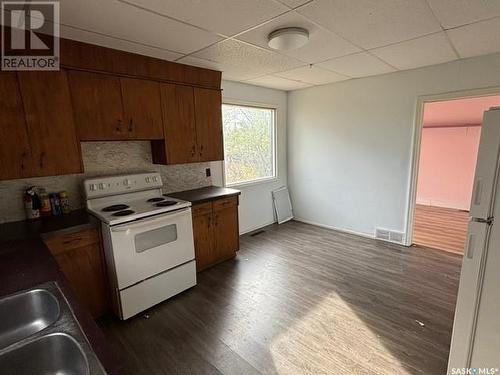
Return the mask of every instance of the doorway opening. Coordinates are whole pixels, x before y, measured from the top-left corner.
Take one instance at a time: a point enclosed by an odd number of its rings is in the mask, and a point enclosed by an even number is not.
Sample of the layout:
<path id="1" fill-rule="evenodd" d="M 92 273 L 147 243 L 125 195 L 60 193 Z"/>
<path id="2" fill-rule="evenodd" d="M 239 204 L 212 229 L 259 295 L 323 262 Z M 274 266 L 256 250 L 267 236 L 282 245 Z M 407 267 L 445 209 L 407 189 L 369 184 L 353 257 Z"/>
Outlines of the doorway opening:
<path id="1" fill-rule="evenodd" d="M 463 255 L 466 241 L 470 207 L 483 115 L 485 111 L 494 106 L 500 106 L 500 95 L 447 98 L 421 101 L 422 111 L 417 146 L 413 192 L 410 210 L 410 221 L 409 230 L 411 245 L 418 245 Z"/>

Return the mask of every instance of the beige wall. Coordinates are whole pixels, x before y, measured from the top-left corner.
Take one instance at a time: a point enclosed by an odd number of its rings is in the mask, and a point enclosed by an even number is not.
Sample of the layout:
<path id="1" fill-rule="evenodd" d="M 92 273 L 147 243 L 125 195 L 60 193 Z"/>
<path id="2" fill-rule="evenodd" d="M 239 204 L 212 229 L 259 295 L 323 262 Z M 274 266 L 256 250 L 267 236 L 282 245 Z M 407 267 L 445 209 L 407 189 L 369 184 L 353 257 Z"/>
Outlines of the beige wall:
<path id="1" fill-rule="evenodd" d="M 290 92 L 288 98 L 288 179 L 294 207 L 294 214 L 302 220 L 369 236 L 373 236 L 376 227 L 405 232 L 408 208 L 416 105 L 419 96 L 473 89 L 500 86 L 500 53 L 417 69 L 352 80 Z"/>
<path id="2" fill-rule="evenodd" d="M 239 211 L 240 233 L 245 233 L 275 222 L 275 218 L 271 192 L 272 191 L 287 184 L 286 135 L 287 113 L 287 95 L 285 91 L 271 89 L 240 83 L 227 81 L 223 81 L 222 85 L 223 91 L 223 101 L 241 103 L 263 105 L 269 105 L 275 107 L 277 111 L 277 132 L 276 136 L 277 140 L 277 178 L 272 181 L 261 182 L 254 184 L 239 186 L 234 187 L 241 191 Z M 212 162 L 214 184 L 222 186 L 223 184 L 222 162 Z"/>

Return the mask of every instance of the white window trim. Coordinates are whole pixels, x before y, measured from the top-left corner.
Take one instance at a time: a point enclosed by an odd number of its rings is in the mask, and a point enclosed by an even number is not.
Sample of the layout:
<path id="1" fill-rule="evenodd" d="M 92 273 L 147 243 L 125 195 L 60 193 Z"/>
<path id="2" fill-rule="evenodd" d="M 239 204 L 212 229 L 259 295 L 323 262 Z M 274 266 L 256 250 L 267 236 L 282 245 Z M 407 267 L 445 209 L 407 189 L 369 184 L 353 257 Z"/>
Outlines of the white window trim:
<path id="1" fill-rule="evenodd" d="M 257 179 L 249 181 L 239 182 L 231 184 L 227 183 L 226 179 L 225 158 L 222 164 L 222 174 L 224 187 L 243 187 L 264 184 L 278 181 L 279 177 L 278 162 L 278 149 L 277 145 L 278 141 L 278 121 L 279 113 L 277 105 L 273 104 L 244 101 L 233 99 L 224 99 L 222 103 L 224 105 L 230 105 L 251 107 L 265 109 L 270 109 L 274 110 L 273 139 L 273 147 L 274 153 L 273 158 L 274 172 L 274 176 Z"/>

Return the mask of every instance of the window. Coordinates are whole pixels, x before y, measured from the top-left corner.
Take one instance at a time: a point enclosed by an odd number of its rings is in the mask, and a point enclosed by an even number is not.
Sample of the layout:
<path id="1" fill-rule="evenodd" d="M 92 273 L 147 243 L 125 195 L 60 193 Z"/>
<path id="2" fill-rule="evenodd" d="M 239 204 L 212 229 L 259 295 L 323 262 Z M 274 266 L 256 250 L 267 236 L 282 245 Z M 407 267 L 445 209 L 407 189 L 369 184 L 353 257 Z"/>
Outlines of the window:
<path id="1" fill-rule="evenodd" d="M 222 109 L 223 119 L 225 174 L 226 185 L 237 185 L 276 177 L 275 158 L 275 121 L 276 109 L 228 104 L 223 104 Z"/>

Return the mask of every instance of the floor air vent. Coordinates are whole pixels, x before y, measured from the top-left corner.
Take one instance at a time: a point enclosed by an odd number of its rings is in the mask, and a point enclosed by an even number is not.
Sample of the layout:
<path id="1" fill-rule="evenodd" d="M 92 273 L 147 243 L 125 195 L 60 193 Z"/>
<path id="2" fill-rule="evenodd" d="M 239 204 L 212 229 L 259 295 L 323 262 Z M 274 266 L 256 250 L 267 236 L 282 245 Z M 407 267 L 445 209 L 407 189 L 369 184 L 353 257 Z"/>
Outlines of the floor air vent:
<path id="1" fill-rule="evenodd" d="M 375 238 L 383 240 L 397 243 L 402 244 L 404 241 L 404 233 L 400 232 L 394 231 L 378 228 L 376 228 L 375 234 Z"/>

